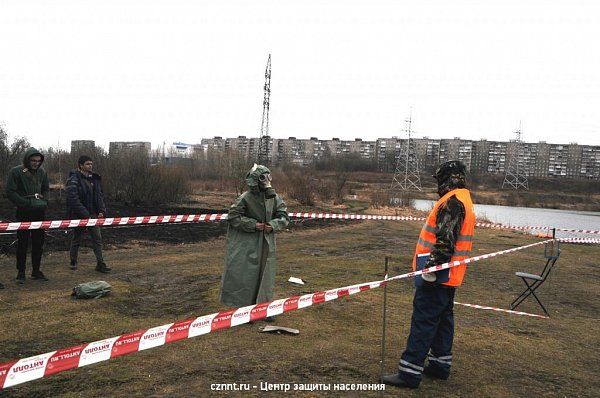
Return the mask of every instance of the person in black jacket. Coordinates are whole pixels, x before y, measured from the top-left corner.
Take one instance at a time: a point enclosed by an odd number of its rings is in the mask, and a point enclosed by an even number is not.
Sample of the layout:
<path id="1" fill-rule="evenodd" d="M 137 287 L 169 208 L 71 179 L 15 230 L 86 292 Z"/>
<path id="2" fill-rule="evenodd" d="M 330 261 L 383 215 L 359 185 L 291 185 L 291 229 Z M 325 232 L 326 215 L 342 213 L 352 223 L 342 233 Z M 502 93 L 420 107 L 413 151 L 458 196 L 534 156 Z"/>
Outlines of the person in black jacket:
<path id="1" fill-rule="evenodd" d="M 66 183 L 68 218 L 75 219 L 104 218 L 106 213 L 106 209 L 101 184 L 101 176 L 92 172 L 93 166 L 93 162 L 92 158 L 86 155 L 81 155 L 78 161 L 78 170 L 71 171 Z M 107 273 L 112 270 L 104 262 L 102 251 L 102 240 L 100 226 L 92 226 L 88 227 L 78 227 L 74 229 L 70 249 L 70 268 L 76 271 L 79 247 L 86 228 L 89 232 L 92 240 L 94 253 L 97 261 L 96 271 L 103 273 Z"/>

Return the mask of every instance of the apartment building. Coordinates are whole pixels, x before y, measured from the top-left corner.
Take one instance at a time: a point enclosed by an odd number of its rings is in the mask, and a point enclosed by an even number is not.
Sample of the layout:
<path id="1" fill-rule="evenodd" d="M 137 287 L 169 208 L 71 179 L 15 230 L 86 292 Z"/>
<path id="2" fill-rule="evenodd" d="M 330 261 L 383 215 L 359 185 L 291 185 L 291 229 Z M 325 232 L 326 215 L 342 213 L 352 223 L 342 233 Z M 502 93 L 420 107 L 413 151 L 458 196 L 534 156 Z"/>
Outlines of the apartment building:
<path id="1" fill-rule="evenodd" d="M 90 155 L 95 153 L 95 140 L 71 140 L 71 153 L 79 156 L 85 154 Z"/>
<path id="2" fill-rule="evenodd" d="M 131 141 L 125 142 L 109 142 L 109 155 L 114 155 L 139 150 L 144 150 L 148 153 L 152 152 L 151 151 L 151 142 Z"/>
<path id="3" fill-rule="evenodd" d="M 566 177 L 600 179 L 600 146 L 579 145 L 575 143 L 567 144 L 551 144 L 544 142 L 533 143 L 512 141 L 468 140 L 457 137 L 450 139 L 437 139 L 425 137 L 413 139 L 412 145 L 421 170 L 429 172 L 442 162 L 453 159 L 458 159 L 465 163 L 470 171 L 476 173 L 505 173 L 511 161 L 518 162 L 519 169 L 529 176 L 544 177 Z M 341 156 L 349 154 L 357 154 L 362 158 L 375 160 L 382 171 L 393 172 L 401 150 L 406 141 L 397 137 L 379 138 L 374 141 L 368 141 L 357 138 L 353 140 L 343 140 L 336 138 L 321 140 L 314 136 L 309 139 L 299 139 L 293 136 L 286 139 L 269 139 L 269 158 L 272 163 L 287 162 L 306 166 L 325 156 Z M 205 150 L 215 150 L 234 149 L 253 157 L 257 156 L 259 139 L 241 136 L 236 138 L 215 137 L 211 139 L 203 139 L 201 147 Z"/>

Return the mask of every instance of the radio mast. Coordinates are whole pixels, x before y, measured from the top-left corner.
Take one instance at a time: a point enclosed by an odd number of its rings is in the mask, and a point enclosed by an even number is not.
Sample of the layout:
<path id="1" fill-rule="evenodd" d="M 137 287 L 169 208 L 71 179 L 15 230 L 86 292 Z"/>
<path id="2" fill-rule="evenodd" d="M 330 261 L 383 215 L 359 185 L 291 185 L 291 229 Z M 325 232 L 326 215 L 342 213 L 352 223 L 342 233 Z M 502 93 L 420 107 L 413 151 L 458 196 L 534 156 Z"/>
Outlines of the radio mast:
<path id="1" fill-rule="evenodd" d="M 270 87 L 271 83 L 271 54 L 269 54 L 265 72 L 264 96 L 263 103 L 263 110 L 261 127 L 257 160 L 257 164 L 268 165 L 270 160 L 269 151 L 270 147 L 269 124 L 270 95 L 271 91 Z"/>

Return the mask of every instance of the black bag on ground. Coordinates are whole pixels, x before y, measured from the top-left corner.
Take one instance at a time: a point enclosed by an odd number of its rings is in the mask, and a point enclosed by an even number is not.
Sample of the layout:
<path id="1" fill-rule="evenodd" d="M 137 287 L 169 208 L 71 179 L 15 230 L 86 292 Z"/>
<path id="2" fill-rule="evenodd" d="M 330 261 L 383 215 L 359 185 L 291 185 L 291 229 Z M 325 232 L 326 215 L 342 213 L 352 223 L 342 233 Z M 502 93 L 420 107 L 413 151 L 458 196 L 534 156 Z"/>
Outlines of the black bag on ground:
<path id="1" fill-rule="evenodd" d="M 75 298 L 84 299 L 94 298 L 95 299 L 103 297 L 107 295 L 111 292 L 111 285 L 104 281 L 94 281 L 90 282 L 82 283 L 73 288 L 72 296 L 75 296 Z"/>

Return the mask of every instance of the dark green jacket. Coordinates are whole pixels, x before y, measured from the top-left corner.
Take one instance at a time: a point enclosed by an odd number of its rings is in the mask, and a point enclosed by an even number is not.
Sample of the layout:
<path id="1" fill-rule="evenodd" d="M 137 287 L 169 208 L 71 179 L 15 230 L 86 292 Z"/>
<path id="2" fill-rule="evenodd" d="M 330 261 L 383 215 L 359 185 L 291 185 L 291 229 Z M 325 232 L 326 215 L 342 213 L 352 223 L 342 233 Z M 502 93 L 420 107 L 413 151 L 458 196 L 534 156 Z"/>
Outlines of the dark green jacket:
<path id="1" fill-rule="evenodd" d="M 46 171 L 41 166 L 45 157 L 36 149 L 31 146 L 26 152 L 23 159 L 23 165 L 17 166 L 11 169 L 8 174 L 6 186 L 6 194 L 9 200 L 18 208 L 26 210 L 46 209 L 47 205 L 47 196 L 49 189 L 49 183 Z M 40 166 L 34 174 L 30 169 L 30 156 L 39 155 L 42 159 Z M 34 198 L 36 193 L 40 194 L 44 197 L 39 199 Z"/>
<path id="2" fill-rule="evenodd" d="M 225 263 L 221 286 L 220 297 L 221 302 L 232 307 L 239 307 L 273 300 L 276 266 L 276 233 L 284 229 L 288 225 L 289 221 L 286 205 L 278 195 L 274 198 L 266 199 L 264 192 L 260 191 L 257 185 L 258 174 L 269 170 L 262 165 L 247 175 L 247 182 L 250 189 L 241 195 L 230 208 L 228 215 L 228 226 Z M 273 228 L 273 232 L 268 234 L 256 230 L 254 225 L 258 222 L 268 222 Z M 266 254 L 266 259 L 261 258 Z M 261 264 L 265 264 L 262 270 Z"/>

